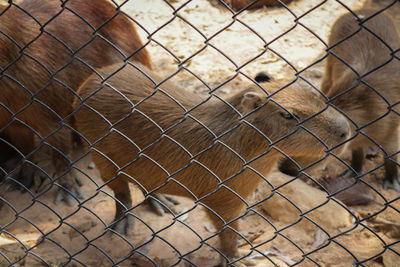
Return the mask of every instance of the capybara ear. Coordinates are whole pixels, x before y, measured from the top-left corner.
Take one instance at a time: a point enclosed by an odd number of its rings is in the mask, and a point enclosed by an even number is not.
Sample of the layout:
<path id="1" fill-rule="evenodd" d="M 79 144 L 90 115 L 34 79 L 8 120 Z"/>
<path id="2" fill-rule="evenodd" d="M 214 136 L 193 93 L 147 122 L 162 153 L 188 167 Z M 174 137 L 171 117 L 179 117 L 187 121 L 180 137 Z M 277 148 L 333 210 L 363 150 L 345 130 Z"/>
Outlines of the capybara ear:
<path id="1" fill-rule="evenodd" d="M 264 72 L 261 72 L 257 74 L 254 79 L 257 82 L 270 82 L 272 79 L 270 75 L 268 73 Z"/>
<path id="2" fill-rule="evenodd" d="M 246 111 L 250 111 L 262 105 L 262 98 L 263 98 L 259 93 L 253 92 L 248 92 L 244 94 L 243 97 L 241 104 Z"/>

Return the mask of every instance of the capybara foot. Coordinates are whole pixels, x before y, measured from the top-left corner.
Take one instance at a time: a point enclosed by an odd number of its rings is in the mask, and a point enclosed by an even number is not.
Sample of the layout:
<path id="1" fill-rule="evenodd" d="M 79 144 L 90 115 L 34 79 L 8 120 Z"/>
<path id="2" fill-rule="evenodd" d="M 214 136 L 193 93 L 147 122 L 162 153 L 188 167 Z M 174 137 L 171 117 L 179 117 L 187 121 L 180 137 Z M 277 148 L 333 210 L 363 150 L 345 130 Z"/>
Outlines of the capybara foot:
<path id="1" fill-rule="evenodd" d="M 180 202 L 178 201 L 173 197 L 169 195 L 165 194 L 161 194 L 155 193 L 157 194 L 152 194 L 152 197 L 150 197 L 146 200 L 155 212 L 160 216 L 164 216 L 165 212 L 171 212 L 171 211 L 175 214 L 179 213 L 179 212 L 175 206 L 180 204 Z"/>
<path id="2" fill-rule="evenodd" d="M 81 180 L 75 175 L 78 172 L 72 168 L 70 171 L 58 180 L 53 181 L 57 183 L 59 188 L 55 199 L 55 203 L 59 203 L 63 201 L 70 206 L 72 206 L 81 200 L 85 198 L 85 197 L 80 188 L 83 184 Z"/>
<path id="3" fill-rule="evenodd" d="M 23 164 L 21 157 L 17 156 L 8 160 L 1 164 L 1 170 L 2 168 L 1 176 L 1 180 L 7 179 L 6 183 L 7 185 L 7 191 L 21 190 L 22 192 L 26 192 L 32 188 L 35 188 L 37 178 L 40 177 L 39 172 L 40 168 L 33 163 L 28 161 Z"/>
<path id="4" fill-rule="evenodd" d="M 393 180 L 387 179 L 386 178 L 383 184 L 383 189 L 388 190 L 388 189 L 392 189 L 396 191 L 396 192 L 400 192 L 400 179 L 399 177 L 395 177 Z"/>
<path id="5" fill-rule="evenodd" d="M 126 235 L 131 231 L 133 230 L 134 226 L 134 219 L 132 215 L 127 214 L 122 218 L 114 222 L 111 227 L 114 231 L 122 235 Z"/>

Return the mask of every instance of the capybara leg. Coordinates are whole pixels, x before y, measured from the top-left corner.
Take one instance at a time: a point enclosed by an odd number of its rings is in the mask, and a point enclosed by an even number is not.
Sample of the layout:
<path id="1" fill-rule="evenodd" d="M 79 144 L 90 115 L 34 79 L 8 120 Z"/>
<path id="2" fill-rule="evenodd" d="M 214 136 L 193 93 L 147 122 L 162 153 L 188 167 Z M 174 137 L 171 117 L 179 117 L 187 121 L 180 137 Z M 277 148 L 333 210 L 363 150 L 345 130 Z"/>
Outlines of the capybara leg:
<path id="1" fill-rule="evenodd" d="M 254 266 L 257 264 L 253 260 L 246 258 L 241 259 L 245 254 L 239 252 L 237 246 L 238 234 L 233 230 L 227 228 L 219 235 L 221 240 L 221 250 L 225 256 L 221 255 L 221 259 L 220 266 L 232 266 L 241 267 L 250 266 Z M 235 221 L 231 223 L 230 222 L 229 226 L 237 231 L 238 227 L 238 221 Z"/>
<path id="2" fill-rule="evenodd" d="M 362 172 L 362 168 L 364 163 L 364 151 L 363 147 L 355 147 L 357 148 L 352 148 L 351 153 L 352 151 L 351 166 L 353 169 L 354 170 L 347 169 L 339 175 L 349 178 L 354 177 L 358 175 Z"/>
<path id="3" fill-rule="evenodd" d="M 0 175 L 2 181 L 5 180 L 6 189 L 4 190 L 8 191 L 19 190 L 25 187 L 25 184 L 18 178 L 20 177 L 22 164 L 21 157 L 17 155 L 13 155 L 12 157 L 4 162 L 2 162 L 0 167 L 1 171 Z"/>
<path id="4" fill-rule="evenodd" d="M 59 183 L 60 187 L 55 199 L 55 203 L 59 203 L 63 201 L 70 206 L 73 206 L 78 201 L 80 201 L 77 199 L 81 199 L 81 200 L 85 198 L 80 188 L 80 180 L 76 176 L 77 171 L 73 169 L 71 169 L 67 174 L 63 175 L 62 180 L 66 180 Z"/>
<path id="5" fill-rule="evenodd" d="M 54 182 L 58 184 L 59 190 L 55 199 L 55 203 L 59 203 L 60 201 L 64 201 L 70 206 L 74 205 L 80 199 L 84 199 L 83 195 L 80 188 L 82 185 L 82 181 L 78 178 L 79 173 L 76 169 L 71 166 L 67 159 L 61 158 L 62 156 L 58 154 L 53 156 L 53 160 L 55 168 L 55 173 L 56 173 Z M 46 176 L 51 178 L 51 175 L 48 170 L 49 170 L 53 167 L 51 165 L 44 169 Z"/>
<path id="6" fill-rule="evenodd" d="M 383 184 L 383 188 L 387 190 L 388 189 L 393 189 L 398 192 L 400 192 L 400 180 L 398 176 L 398 167 L 396 163 L 389 159 L 387 161 L 386 159 L 385 170 L 386 170 L 385 179 Z"/>
<path id="7" fill-rule="evenodd" d="M 355 170 L 357 174 L 360 174 L 362 172 L 362 168 L 364 164 L 364 149 L 361 147 L 359 147 L 352 150 L 352 154 L 351 167 Z"/>
<path id="8" fill-rule="evenodd" d="M 225 255 L 221 255 L 221 264 L 227 264 L 228 262 L 227 260 L 231 261 L 235 259 L 235 258 L 239 256 L 237 246 L 238 235 L 232 230 L 228 228 L 227 228 L 219 235 L 221 240 L 221 251 Z M 238 228 L 238 222 L 236 221 L 228 225 L 231 227 L 235 229 L 236 231 Z"/>
<path id="9" fill-rule="evenodd" d="M 385 177 L 383 185 L 384 190 L 385 189 L 393 189 L 398 192 L 400 191 L 400 179 L 398 175 L 398 171 L 397 160 L 398 159 L 397 154 L 388 159 L 385 160 Z M 389 137 L 387 138 L 385 148 L 389 154 L 390 155 L 392 155 L 396 153 L 398 149 L 398 131 L 396 127 L 391 133 Z"/>
<path id="10" fill-rule="evenodd" d="M 114 193 L 115 200 L 116 206 L 116 212 L 114 220 L 112 224 L 112 229 L 119 233 L 124 235 L 128 234 L 129 230 L 133 230 L 134 224 L 133 216 L 129 215 L 128 212 L 132 205 L 132 200 L 130 191 L 128 183 L 124 180 L 120 179 L 123 177 L 119 177 L 107 185 L 112 189 Z"/>
<path id="11" fill-rule="evenodd" d="M 202 201 L 209 210 L 207 210 L 215 227 L 218 231 L 223 231 L 218 236 L 220 240 L 220 244 L 221 260 L 221 265 L 226 266 L 233 261 L 235 261 L 239 256 L 237 244 L 238 236 L 238 221 L 236 220 L 240 215 L 243 208 L 244 204 L 237 196 L 225 189 L 221 189 L 221 190 L 208 197 Z M 222 219 L 228 224 L 224 227 Z"/>
<path id="12" fill-rule="evenodd" d="M 34 154 L 34 159 L 40 168 L 36 168 L 36 175 L 40 177 L 42 181 L 42 183 L 51 186 L 56 185 L 58 188 L 58 192 L 55 199 L 55 202 L 65 201 L 69 205 L 73 205 L 80 201 L 78 199 L 84 199 L 80 188 L 82 185 L 82 181 L 80 181 L 79 176 L 80 172 L 74 168 L 74 160 L 78 159 L 79 151 L 73 148 L 72 132 L 68 127 L 64 127 L 57 130 L 57 132 L 49 136 L 44 140 L 47 144 L 43 144 L 40 150 Z"/>
<path id="13" fill-rule="evenodd" d="M 10 177 L 6 182 L 9 186 L 8 190 L 13 189 L 22 189 L 22 191 L 28 190 L 34 183 L 34 163 L 33 156 L 27 157 L 35 148 L 33 133 L 25 127 L 16 123 L 7 127 L 4 133 L 1 137 L 3 141 L 0 148 L 1 150 L 1 165 L 2 169 L 1 177 L 7 176 Z"/>

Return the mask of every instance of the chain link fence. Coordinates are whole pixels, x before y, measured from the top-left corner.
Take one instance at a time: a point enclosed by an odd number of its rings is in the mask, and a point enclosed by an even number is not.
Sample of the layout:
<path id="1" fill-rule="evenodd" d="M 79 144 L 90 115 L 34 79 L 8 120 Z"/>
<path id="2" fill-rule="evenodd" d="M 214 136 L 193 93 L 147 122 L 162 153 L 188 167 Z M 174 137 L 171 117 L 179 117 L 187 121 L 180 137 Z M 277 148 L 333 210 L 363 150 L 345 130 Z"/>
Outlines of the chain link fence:
<path id="1" fill-rule="evenodd" d="M 0 266 L 365 266 L 400 266 L 400 209 L 398 166 L 398 130 L 400 91 L 400 73 L 399 1 L 278 0 L 262 1 L 156 1 L 11 0 L 1 2 L 0 25 L 0 139 L 1 201 Z"/>

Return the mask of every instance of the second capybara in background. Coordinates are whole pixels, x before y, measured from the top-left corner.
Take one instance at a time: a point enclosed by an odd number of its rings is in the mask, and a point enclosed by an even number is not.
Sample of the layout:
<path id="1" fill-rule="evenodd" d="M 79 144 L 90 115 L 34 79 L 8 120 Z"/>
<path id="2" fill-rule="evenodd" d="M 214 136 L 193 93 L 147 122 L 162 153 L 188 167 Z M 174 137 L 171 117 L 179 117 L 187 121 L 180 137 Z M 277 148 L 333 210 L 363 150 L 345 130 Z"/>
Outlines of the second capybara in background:
<path id="1" fill-rule="evenodd" d="M 242 9 L 251 4 L 253 4 L 246 9 L 248 10 L 260 8 L 264 6 L 275 7 L 282 7 L 282 3 L 287 4 L 293 1 L 294 0 L 257 0 L 259 1 L 253 0 L 224 0 L 224 2 L 228 4 L 233 10 L 238 11 Z M 251 3 L 255 2 L 254 3 L 254 4 Z"/>
<path id="2" fill-rule="evenodd" d="M 348 115 L 354 126 L 357 137 L 350 142 L 349 146 L 351 150 L 351 166 L 357 174 L 361 173 L 365 158 L 365 147 L 374 143 L 384 148 L 385 158 L 385 169 L 384 188 L 391 188 L 400 191 L 396 153 L 398 149 L 398 134 L 399 118 L 397 104 L 400 100 L 400 63 L 398 57 L 396 58 L 393 51 L 400 48 L 400 39 L 394 23 L 391 18 L 383 13 L 377 13 L 372 10 L 360 10 L 355 12 L 356 16 L 350 13 L 343 16 L 336 21 L 332 28 L 328 42 L 330 54 L 327 59 L 326 71 L 322 84 L 322 90 L 334 105 Z"/>
<path id="3" fill-rule="evenodd" d="M 132 224 L 132 215 L 124 218 L 124 214 L 132 206 L 128 182 L 136 184 L 146 192 L 188 196 L 200 202 L 210 210 L 209 214 L 216 228 L 220 231 L 225 223 L 229 225 L 221 234 L 221 251 L 226 257 L 221 261 L 224 267 L 227 259 L 231 260 L 239 256 L 237 246 L 237 234 L 228 228 L 238 229 L 238 219 L 245 206 L 244 202 L 264 179 L 260 174 L 267 175 L 282 155 L 281 151 L 291 156 L 324 155 L 327 148 L 334 146 L 345 141 L 348 137 L 350 129 L 346 118 L 332 108 L 328 108 L 320 96 L 309 91 L 293 85 L 277 92 L 284 84 L 271 82 L 267 85 L 269 90 L 276 93 L 270 97 L 256 86 L 233 95 L 224 102 L 214 95 L 202 103 L 207 97 L 187 90 L 169 82 L 163 82 L 159 87 L 155 85 L 162 80 L 143 66 L 140 71 L 128 64 L 118 71 L 114 72 L 119 66 L 110 66 L 100 70 L 104 73 L 115 73 L 104 80 L 94 73 L 77 92 L 82 100 L 75 99 L 75 127 L 90 148 L 90 153 L 100 172 L 102 178 L 113 191 L 116 198 L 116 215 L 113 227 L 120 232 L 125 232 Z M 298 126 L 299 123 L 308 130 Z"/>
<path id="4" fill-rule="evenodd" d="M 151 63 L 149 55 L 138 35 L 133 22 L 110 1 L 106 0 L 86 1 L 82 0 L 64 1 L 25 0 L 1 6 L 2 12 L 0 18 L 0 66 L 1 70 L 0 91 L 0 134 L 23 155 L 27 155 L 35 149 L 34 135 L 38 136 L 51 146 L 53 163 L 57 170 L 56 177 L 66 174 L 64 178 L 57 182 L 72 192 L 76 191 L 73 177 L 68 172 L 70 161 L 67 156 L 71 150 L 72 142 L 71 131 L 62 123 L 68 123 L 68 117 L 73 111 L 72 104 L 77 89 L 86 78 L 95 70 L 104 66 L 126 60 L 139 62 L 151 68 Z M 23 179 L 28 180 L 33 181 L 29 176 Z M 24 160 L 35 161 L 30 157 Z"/>

